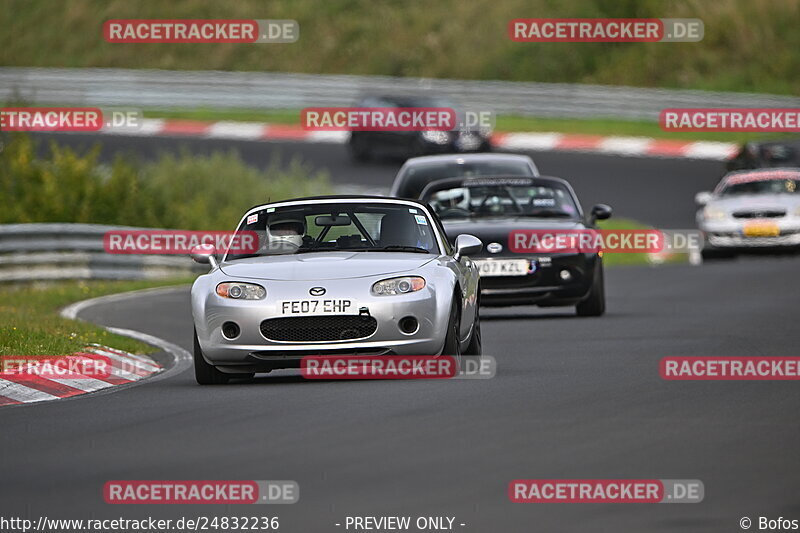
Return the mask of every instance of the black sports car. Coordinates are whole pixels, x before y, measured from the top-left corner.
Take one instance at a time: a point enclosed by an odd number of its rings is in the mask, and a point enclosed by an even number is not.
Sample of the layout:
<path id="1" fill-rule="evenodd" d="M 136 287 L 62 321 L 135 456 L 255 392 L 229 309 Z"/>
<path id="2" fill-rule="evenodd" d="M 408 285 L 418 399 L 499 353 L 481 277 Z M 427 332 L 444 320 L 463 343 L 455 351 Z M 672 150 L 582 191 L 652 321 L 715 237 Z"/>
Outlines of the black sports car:
<path id="1" fill-rule="evenodd" d="M 429 203 L 441 220 L 450 240 L 462 233 L 474 234 L 484 242 L 484 250 L 470 257 L 478 264 L 481 275 L 481 304 L 487 306 L 536 305 L 543 307 L 560 306 L 575 306 L 579 316 L 599 316 L 605 312 L 605 300 L 602 252 L 517 253 L 509 239 L 511 232 L 521 230 L 545 230 L 561 232 L 594 229 L 596 220 L 610 218 L 612 208 L 603 204 L 595 205 L 586 217 L 571 186 L 565 180 L 551 177 L 481 177 L 477 178 L 447 178 L 430 183 L 422 192 L 420 200 Z"/>
<path id="2" fill-rule="evenodd" d="M 748 142 L 743 144 L 737 154 L 727 162 L 727 170 L 731 171 L 761 168 L 784 167 L 800 167 L 800 140 L 792 139 L 759 142 Z"/>
<path id="3" fill-rule="evenodd" d="M 473 152 L 489 152 L 492 148 L 490 138 L 491 130 L 477 127 L 465 127 L 447 131 L 352 131 L 348 143 L 351 156 L 357 161 L 366 161 L 373 158 L 385 157 L 402 159 L 430 154 Z M 445 99 L 420 96 L 399 96 L 381 95 L 364 97 L 355 106 L 361 108 L 450 108 L 459 113 L 457 105 Z"/>

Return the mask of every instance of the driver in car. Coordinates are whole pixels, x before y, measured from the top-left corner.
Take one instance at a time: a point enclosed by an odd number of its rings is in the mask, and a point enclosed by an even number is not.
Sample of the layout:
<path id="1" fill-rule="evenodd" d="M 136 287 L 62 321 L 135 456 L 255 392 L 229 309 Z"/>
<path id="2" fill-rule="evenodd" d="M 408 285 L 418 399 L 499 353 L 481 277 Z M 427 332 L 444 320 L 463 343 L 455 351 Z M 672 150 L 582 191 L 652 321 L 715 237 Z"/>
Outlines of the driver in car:
<path id="1" fill-rule="evenodd" d="M 305 218 L 299 215 L 285 214 L 277 214 L 269 219 L 266 225 L 265 238 L 262 243 L 261 252 L 269 254 L 295 253 L 302 246 L 306 228 Z"/>

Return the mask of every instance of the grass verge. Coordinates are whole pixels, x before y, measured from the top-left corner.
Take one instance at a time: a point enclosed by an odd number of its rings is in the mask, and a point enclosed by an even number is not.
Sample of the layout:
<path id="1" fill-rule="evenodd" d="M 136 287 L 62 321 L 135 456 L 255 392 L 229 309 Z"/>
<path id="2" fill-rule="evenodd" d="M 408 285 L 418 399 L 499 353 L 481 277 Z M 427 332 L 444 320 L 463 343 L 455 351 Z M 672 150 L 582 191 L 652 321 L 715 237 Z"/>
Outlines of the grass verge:
<path id="1" fill-rule="evenodd" d="M 636 265 L 652 265 L 647 253 L 605 253 L 603 257 L 604 266 L 608 267 Z M 597 222 L 601 230 L 622 230 L 653 229 L 652 227 L 631 219 L 619 218 L 612 218 L 612 219 Z M 675 254 L 665 258 L 665 263 L 684 263 L 688 262 L 689 258 L 688 254 Z"/>
<path id="2" fill-rule="evenodd" d="M 192 282 L 194 278 L 129 281 L 101 281 L 97 280 L 25 284 L 21 285 L 0 285 L 0 338 L 0 356 L 43 355 L 53 356 L 66 355 L 79 351 L 92 342 L 135 353 L 151 353 L 156 349 L 141 342 L 111 333 L 96 325 L 62 318 L 59 314 L 60 309 L 74 302 L 106 295 L 141 289 L 166 286 Z"/>

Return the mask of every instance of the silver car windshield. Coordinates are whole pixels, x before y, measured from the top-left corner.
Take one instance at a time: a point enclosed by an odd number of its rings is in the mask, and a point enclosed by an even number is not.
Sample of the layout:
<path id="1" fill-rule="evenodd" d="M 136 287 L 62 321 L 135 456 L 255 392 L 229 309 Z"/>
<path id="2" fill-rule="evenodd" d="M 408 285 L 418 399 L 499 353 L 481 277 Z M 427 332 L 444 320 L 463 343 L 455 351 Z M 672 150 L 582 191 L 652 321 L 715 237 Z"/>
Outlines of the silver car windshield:
<path id="1" fill-rule="evenodd" d="M 770 179 L 768 180 L 759 180 L 749 181 L 727 185 L 720 192 L 720 196 L 729 196 L 751 194 L 798 194 L 798 180 L 790 179 Z"/>
<path id="2" fill-rule="evenodd" d="M 314 203 L 265 208 L 249 214 L 236 232 L 254 232 L 258 237 L 259 245 L 257 253 L 237 254 L 228 254 L 224 260 L 229 261 L 253 257 L 333 251 L 439 253 L 438 244 L 432 222 L 423 210 L 409 205 L 384 203 Z"/>

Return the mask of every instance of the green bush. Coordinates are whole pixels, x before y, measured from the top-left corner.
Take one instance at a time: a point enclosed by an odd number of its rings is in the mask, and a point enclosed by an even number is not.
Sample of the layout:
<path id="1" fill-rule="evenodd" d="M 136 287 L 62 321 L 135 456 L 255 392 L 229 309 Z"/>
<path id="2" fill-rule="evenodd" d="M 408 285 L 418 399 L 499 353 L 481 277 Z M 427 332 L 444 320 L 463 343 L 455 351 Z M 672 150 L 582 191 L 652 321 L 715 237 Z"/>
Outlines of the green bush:
<path id="1" fill-rule="evenodd" d="M 142 163 L 118 157 L 110 166 L 98 162 L 99 146 L 81 155 L 69 148 L 51 142 L 45 156 L 39 157 L 33 139 L 25 135 L 13 135 L 0 152 L 0 223 L 59 222 L 75 222 L 201 230 L 226 230 L 231 228 L 246 209 L 258 203 L 289 198 L 330 193 L 331 188 L 326 174 L 312 172 L 298 160 L 293 160 L 286 166 L 276 159 L 263 171 L 245 164 L 236 152 L 216 152 L 204 157 L 183 152 L 178 155 L 163 154 L 155 161 Z"/>

